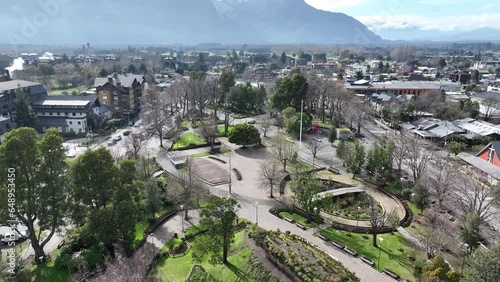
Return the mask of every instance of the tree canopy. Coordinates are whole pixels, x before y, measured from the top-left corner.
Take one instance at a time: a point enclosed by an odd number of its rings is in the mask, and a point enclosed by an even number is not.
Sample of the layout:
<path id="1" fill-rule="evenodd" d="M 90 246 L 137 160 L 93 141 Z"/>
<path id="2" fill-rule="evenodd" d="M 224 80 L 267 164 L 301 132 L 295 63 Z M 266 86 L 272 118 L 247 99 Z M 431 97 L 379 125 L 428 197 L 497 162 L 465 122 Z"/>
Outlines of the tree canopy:
<path id="1" fill-rule="evenodd" d="M 287 76 L 281 82 L 279 86 L 274 94 L 271 98 L 271 102 L 273 107 L 279 111 L 281 111 L 288 107 L 292 107 L 299 112 L 301 107 L 301 102 L 306 99 L 307 94 L 308 90 L 308 85 L 306 77 L 300 74 L 294 74 L 291 78 Z"/>
<path id="2" fill-rule="evenodd" d="M 228 138 L 229 142 L 232 143 L 243 146 L 244 148 L 248 145 L 256 144 L 260 144 L 261 140 L 260 137 L 260 133 L 255 126 L 247 124 L 239 124 L 230 130 Z"/>

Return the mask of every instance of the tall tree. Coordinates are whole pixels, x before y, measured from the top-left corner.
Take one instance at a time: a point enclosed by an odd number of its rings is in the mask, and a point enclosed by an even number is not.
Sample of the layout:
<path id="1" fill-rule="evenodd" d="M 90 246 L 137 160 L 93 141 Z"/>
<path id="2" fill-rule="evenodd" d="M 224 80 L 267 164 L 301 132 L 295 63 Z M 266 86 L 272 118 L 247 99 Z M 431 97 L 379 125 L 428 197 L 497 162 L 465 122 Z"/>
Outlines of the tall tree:
<path id="1" fill-rule="evenodd" d="M 445 222 L 436 215 L 430 214 L 425 212 L 422 218 L 422 228 L 418 230 L 417 238 L 425 249 L 428 259 L 431 259 L 436 256 L 441 249 L 445 242 L 444 238 L 446 234 L 446 226 Z"/>
<path id="2" fill-rule="evenodd" d="M 278 160 L 274 159 L 270 159 L 261 162 L 260 167 L 260 181 L 262 187 L 270 192 L 270 197 L 273 198 L 273 193 L 276 188 L 279 187 L 281 173 L 279 167 L 280 164 Z"/>
<path id="3" fill-rule="evenodd" d="M 196 244 L 193 254 L 193 261 L 202 261 L 207 253 L 211 253 L 211 257 L 210 262 L 214 264 L 221 263 L 226 264 L 228 263 L 227 259 L 229 252 L 230 245 L 234 240 L 234 228 L 237 217 L 238 218 L 236 214 L 240 207 L 238 203 L 233 198 L 223 198 L 215 197 L 201 213 L 200 225 L 207 230 L 207 236 L 202 244 Z M 222 248 L 222 254 L 220 252 Z"/>
<path id="4" fill-rule="evenodd" d="M 459 204 L 462 210 L 465 214 L 472 212 L 476 213 L 479 217 L 482 223 L 489 221 L 494 214 L 491 210 L 493 205 L 499 198 L 500 194 L 498 186 L 494 186 L 490 188 L 486 188 L 478 181 L 472 178 L 461 175 L 457 175 L 455 178 L 453 195 Z"/>
<path id="5" fill-rule="evenodd" d="M 98 209 L 106 207 L 110 204 L 116 187 L 119 173 L 112 155 L 107 148 L 101 147 L 95 150 L 88 150 L 76 159 L 72 167 L 72 174 L 74 189 L 73 197 L 74 196 L 75 203 L 80 203 L 91 209 Z"/>
<path id="6" fill-rule="evenodd" d="M 287 61 L 287 56 L 285 52 L 282 52 L 281 56 L 280 57 L 280 61 L 282 65 L 285 65 Z"/>
<path id="7" fill-rule="evenodd" d="M 12 131 L 6 134 L 4 142 L 0 147 L 0 166 L 2 170 L 14 175 L 8 178 L 6 172 L 2 175 L 0 180 L 5 183 L 9 193 L 15 193 L 15 205 L 3 205 L 1 209 L 9 209 L 9 213 L 28 228 L 31 245 L 35 253 L 35 261 L 39 262 L 45 258 L 44 246 L 50 241 L 57 229 L 65 224 L 63 220 L 67 214 L 69 191 L 67 175 L 67 165 L 65 161 L 65 150 L 62 144 L 62 140 L 56 129 L 49 129 L 42 140 L 38 142 L 38 134 L 34 129 L 23 127 Z M 35 230 L 35 222 L 38 224 Z"/>
<path id="8" fill-rule="evenodd" d="M 277 134 L 273 137 L 272 141 L 273 145 L 271 149 L 271 151 L 275 158 L 283 164 L 283 170 L 286 170 L 286 166 L 288 161 L 291 161 L 293 157 L 296 153 L 296 149 L 293 142 L 288 141 L 282 134 Z"/>
<path id="9" fill-rule="evenodd" d="M 235 82 L 235 78 L 233 73 L 231 72 L 224 72 L 226 73 L 222 73 L 219 79 L 219 93 L 220 97 L 219 101 L 225 103 L 226 99 L 226 95 L 228 94 L 232 87 L 234 87 L 236 83 Z"/>
<path id="10" fill-rule="evenodd" d="M 316 195 L 323 190 L 323 184 L 320 180 L 315 178 L 311 173 L 299 173 L 294 176 L 290 184 L 293 195 L 293 199 L 306 211 L 309 216 L 309 220 L 311 220 L 315 205 L 314 204 L 314 200 Z"/>
<path id="11" fill-rule="evenodd" d="M 157 88 L 148 88 L 142 98 L 142 108 L 141 112 L 144 120 L 152 126 L 155 135 L 159 137 L 160 141 L 160 147 L 163 147 L 163 138 L 168 131 L 172 129 L 173 121 L 172 117 L 169 112 L 168 109 L 169 104 L 168 97 Z"/>
<path id="12" fill-rule="evenodd" d="M 433 176 L 429 176 L 428 183 L 429 181 L 430 186 L 436 194 L 438 199 L 438 203 L 440 207 L 443 207 L 443 203 L 447 196 L 453 186 L 453 182 L 456 176 L 457 168 L 451 165 L 445 161 L 436 161 L 435 166 L 435 173 Z"/>
<path id="13" fill-rule="evenodd" d="M 475 212 L 470 212 L 465 214 L 462 219 L 460 225 L 460 233 L 459 233 L 461 241 L 469 246 L 471 251 L 477 249 L 481 243 L 480 232 L 480 228 L 481 220 L 479 215 Z M 468 255 L 470 254 L 465 254 Z"/>
<path id="14" fill-rule="evenodd" d="M 381 228 L 385 225 L 386 225 L 388 217 L 386 213 L 380 215 L 378 211 L 379 210 L 378 206 L 379 206 L 378 202 L 370 196 L 368 198 L 369 200 L 368 211 L 367 211 L 370 216 L 370 222 L 372 233 L 372 244 L 374 247 L 378 247 L 377 242 L 377 235 L 380 229 Z"/>
<path id="15" fill-rule="evenodd" d="M 500 256 L 500 244 L 496 244 L 488 250 L 479 249 L 470 257 L 469 262 L 469 268 L 465 272 L 463 281 L 468 282 L 475 282 L 479 281 L 490 282 L 496 282 L 500 276 L 500 260 L 498 259 Z"/>
<path id="16" fill-rule="evenodd" d="M 301 102 L 306 99 L 308 90 L 308 86 L 307 79 L 302 75 L 298 74 L 294 74 L 291 78 L 287 76 L 281 82 L 279 86 L 274 94 L 271 98 L 272 107 L 280 111 L 281 111 L 288 107 L 293 107 L 296 111 L 300 111 L 301 107 Z"/>
<path id="17" fill-rule="evenodd" d="M 188 220 L 188 212 L 189 208 L 193 206 L 193 202 L 192 197 L 193 193 L 196 189 L 201 187 L 200 183 L 197 180 L 196 176 L 198 171 L 196 166 L 192 157 L 188 157 L 186 164 L 186 170 L 179 173 L 177 181 L 181 189 L 180 197 L 180 201 L 184 207 L 184 218 Z"/>
<path id="18" fill-rule="evenodd" d="M 406 147 L 407 151 L 406 156 L 406 161 L 412 173 L 414 182 L 417 182 L 422 175 L 424 173 L 433 157 L 432 151 L 426 149 L 423 141 L 413 137 L 406 138 Z"/>
<path id="19" fill-rule="evenodd" d="M 420 277 L 419 276 L 420 281 L 424 281 L 432 282 L 430 281 L 451 282 L 460 282 L 460 274 L 451 268 L 449 264 L 445 260 L 443 256 L 440 254 L 433 258 L 430 264 L 425 265 L 422 269 L 422 273 Z"/>
<path id="20" fill-rule="evenodd" d="M 15 107 L 16 111 L 15 120 L 17 127 L 30 127 L 36 129 L 38 128 L 37 123 L 37 119 L 32 109 L 27 97 L 27 92 L 18 85 L 16 92 Z"/>
<path id="21" fill-rule="evenodd" d="M 162 203 L 160 197 L 160 191 L 159 186 L 157 182 L 153 180 L 150 180 L 145 183 L 145 206 L 146 212 L 151 216 L 149 217 L 155 219 L 155 214 L 159 211 L 160 211 Z"/>
<path id="22" fill-rule="evenodd" d="M 307 147 L 311 153 L 313 157 L 313 167 L 314 165 L 314 160 L 316 159 L 317 153 L 324 149 L 325 147 L 325 145 L 319 141 L 315 140 L 311 140 L 307 142 Z"/>
<path id="23" fill-rule="evenodd" d="M 345 152 L 341 154 L 343 160 L 346 167 L 349 172 L 353 174 L 352 178 L 354 179 L 356 175 L 360 173 L 364 166 L 365 162 L 365 153 L 363 145 L 358 141 L 351 143 L 343 143 L 347 146 Z"/>

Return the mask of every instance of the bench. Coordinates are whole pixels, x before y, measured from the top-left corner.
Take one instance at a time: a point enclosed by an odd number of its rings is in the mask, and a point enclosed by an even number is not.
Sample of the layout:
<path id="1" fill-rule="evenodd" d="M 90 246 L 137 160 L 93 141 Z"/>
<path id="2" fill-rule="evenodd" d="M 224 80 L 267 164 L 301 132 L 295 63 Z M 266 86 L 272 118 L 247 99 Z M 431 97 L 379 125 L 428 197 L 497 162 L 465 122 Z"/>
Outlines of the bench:
<path id="1" fill-rule="evenodd" d="M 345 247 L 345 246 L 335 241 L 331 241 L 332 244 L 336 247 L 340 249 L 344 249 Z"/>
<path id="2" fill-rule="evenodd" d="M 285 220 L 291 223 L 294 223 L 294 220 L 290 218 L 285 216 L 286 217 L 283 217 Z"/>
<path id="3" fill-rule="evenodd" d="M 360 258 L 362 259 L 361 260 L 365 263 L 373 267 L 375 264 L 375 262 L 374 262 L 370 259 L 364 256 Z"/>
<path id="4" fill-rule="evenodd" d="M 344 250 L 345 252 L 355 257 L 357 256 L 357 253 L 355 251 L 348 249 L 350 248 L 345 247 Z"/>
<path id="5" fill-rule="evenodd" d="M 308 229 L 306 227 L 306 226 L 303 225 L 299 223 L 296 223 L 296 226 L 304 230 Z"/>
<path id="6" fill-rule="evenodd" d="M 318 234 L 318 238 L 319 238 L 324 241 L 327 241 L 328 243 L 329 239 L 324 236 L 320 234 L 319 236 Z"/>
<path id="7" fill-rule="evenodd" d="M 400 277 L 395 273 L 392 271 L 386 268 L 383 270 L 383 274 L 384 273 L 389 276 L 393 278 L 394 279 L 399 280 Z"/>

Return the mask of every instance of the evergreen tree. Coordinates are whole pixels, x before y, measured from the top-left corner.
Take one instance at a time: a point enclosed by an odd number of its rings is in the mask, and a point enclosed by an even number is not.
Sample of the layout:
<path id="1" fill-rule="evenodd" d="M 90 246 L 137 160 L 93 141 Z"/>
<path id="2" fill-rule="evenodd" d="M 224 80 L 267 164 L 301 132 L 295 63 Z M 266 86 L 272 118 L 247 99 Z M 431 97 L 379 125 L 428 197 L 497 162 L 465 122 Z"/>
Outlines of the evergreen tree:
<path id="1" fill-rule="evenodd" d="M 37 123 L 37 119 L 26 96 L 27 95 L 25 91 L 19 85 L 16 91 L 16 98 L 15 102 L 16 116 L 15 121 L 18 127 L 30 127 L 36 129 L 38 128 Z"/>

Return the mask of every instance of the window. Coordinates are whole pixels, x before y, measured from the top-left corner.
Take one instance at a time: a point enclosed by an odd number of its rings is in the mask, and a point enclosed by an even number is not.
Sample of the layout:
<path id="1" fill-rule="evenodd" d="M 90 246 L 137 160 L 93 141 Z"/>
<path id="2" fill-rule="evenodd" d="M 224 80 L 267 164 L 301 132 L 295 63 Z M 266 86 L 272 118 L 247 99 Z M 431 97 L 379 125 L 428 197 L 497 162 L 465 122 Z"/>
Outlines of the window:
<path id="1" fill-rule="evenodd" d="M 115 100 L 114 105 L 119 105 L 119 103 L 120 102 L 116 101 Z"/>
<path id="2" fill-rule="evenodd" d="M 53 114 L 53 112 L 50 112 L 50 116 L 54 115 Z"/>
<path id="3" fill-rule="evenodd" d="M 59 117 L 61 113 L 59 112 L 57 112 L 57 114 Z"/>
<path id="4" fill-rule="evenodd" d="M 492 148 L 490 148 L 488 156 L 488 162 L 492 163 L 493 162 L 493 158 L 495 150 Z"/>
<path id="5" fill-rule="evenodd" d="M 109 98 L 107 96 L 103 96 L 103 100 L 107 100 Z"/>
<path id="6" fill-rule="evenodd" d="M 76 113 L 74 112 L 73 111 L 72 116 L 76 116 Z"/>
<path id="7" fill-rule="evenodd" d="M 113 97 L 114 101 L 118 101 L 119 100 L 118 96 L 115 96 Z"/>
<path id="8" fill-rule="evenodd" d="M 65 115 L 68 116 L 69 116 L 69 113 L 66 112 Z"/>
<path id="9" fill-rule="evenodd" d="M 81 123 L 82 122 L 78 121 L 78 125 L 81 125 Z"/>
<path id="10" fill-rule="evenodd" d="M 72 125 L 72 121 L 69 121 L 69 124 Z"/>
<path id="11" fill-rule="evenodd" d="M 119 110 L 120 109 L 117 105 L 117 107 L 115 107 L 115 110 Z"/>

